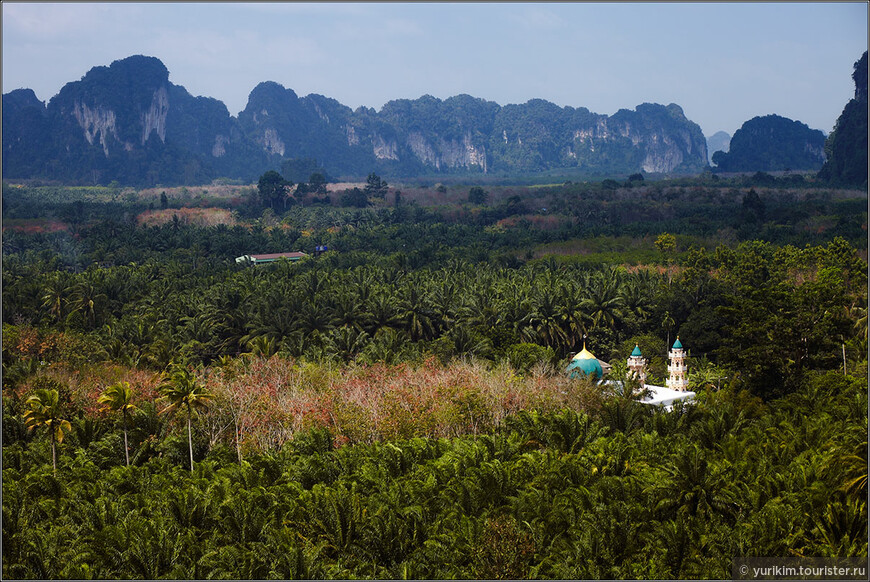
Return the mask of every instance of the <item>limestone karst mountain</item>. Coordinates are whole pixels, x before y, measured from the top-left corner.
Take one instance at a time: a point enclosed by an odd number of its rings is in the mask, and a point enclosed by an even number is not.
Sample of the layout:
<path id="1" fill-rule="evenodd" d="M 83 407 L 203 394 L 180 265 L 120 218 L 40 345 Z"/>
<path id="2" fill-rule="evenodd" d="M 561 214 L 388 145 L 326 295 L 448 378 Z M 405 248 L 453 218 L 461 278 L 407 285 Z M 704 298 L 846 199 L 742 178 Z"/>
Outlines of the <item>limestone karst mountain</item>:
<path id="1" fill-rule="evenodd" d="M 826 138 L 821 131 L 809 128 L 806 124 L 776 115 L 767 115 L 753 118 L 742 125 L 735 133 L 730 142 L 729 152 L 717 151 L 712 155 L 712 160 L 718 170 L 728 172 L 782 171 L 819 170 L 825 161 L 824 143 Z"/>
<path id="2" fill-rule="evenodd" d="M 858 187 L 866 190 L 868 179 L 868 55 L 866 51 L 855 64 L 852 77 L 855 83 L 855 96 L 847 103 L 838 119 L 834 130 L 826 142 L 825 148 L 829 158 L 819 173 L 819 178 L 835 185 Z"/>
<path id="3" fill-rule="evenodd" d="M 81 80 L 68 83 L 45 105 L 29 89 L 19 89 L 3 95 L 3 177 L 7 179 L 43 178 L 83 184 L 117 182 L 130 185 L 194 184 L 220 177 L 251 180 L 288 159 L 314 158 L 333 176 L 363 176 L 374 170 L 388 177 L 442 174 L 483 174 L 514 175 L 563 170 L 581 174 L 694 173 L 707 166 L 707 144 L 699 126 L 686 118 L 679 105 L 641 104 L 634 110 L 621 110 L 611 116 L 592 113 L 585 108 L 561 107 L 539 99 L 504 106 L 463 94 L 443 100 L 428 96 L 390 101 L 379 111 L 363 107 L 354 110 L 322 95 L 301 96 L 275 82 L 262 82 L 252 90 L 246 109 L 234 118 L 220 100 L 194 96 L 168 80 L 169 72 L 159 59 L 138 55 L 91 69 Z"/>

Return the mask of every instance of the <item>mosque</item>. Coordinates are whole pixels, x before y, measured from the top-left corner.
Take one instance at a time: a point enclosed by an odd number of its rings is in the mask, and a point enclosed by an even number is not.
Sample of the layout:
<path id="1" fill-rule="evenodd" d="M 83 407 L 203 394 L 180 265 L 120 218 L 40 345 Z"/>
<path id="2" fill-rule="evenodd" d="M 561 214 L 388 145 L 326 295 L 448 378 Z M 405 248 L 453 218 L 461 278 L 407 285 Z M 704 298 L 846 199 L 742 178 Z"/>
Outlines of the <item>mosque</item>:
<path id="1" fill-rule="evenodd" d="M 669 353 L 668 378 L 665 386 L 657 386 L 646 383 L 646 360 L 637 344 L 627 361 L 628 374 L 639 380 L 649 394 L 641 402 L 670 410 L 676 401 L 691 401 L 696 394 L 689 390 L 689 385 L 685 360 L 686 354 L 678 336 Z M 566 369 L 569 377 L 573 378 L 585 376 L 595 379 L 602 379 L 611 368 L 609 364 L 597 359 L 592 353 L 587 350 L 584 342 L 583 350 L 575 355 Z"/>

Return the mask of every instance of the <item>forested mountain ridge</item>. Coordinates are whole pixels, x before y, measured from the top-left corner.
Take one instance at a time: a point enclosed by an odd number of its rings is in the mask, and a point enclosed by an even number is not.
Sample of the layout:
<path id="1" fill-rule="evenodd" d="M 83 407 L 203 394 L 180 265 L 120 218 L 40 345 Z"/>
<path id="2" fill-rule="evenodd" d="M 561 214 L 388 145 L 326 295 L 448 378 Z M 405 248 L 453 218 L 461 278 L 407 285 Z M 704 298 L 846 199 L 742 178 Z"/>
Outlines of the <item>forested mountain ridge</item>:
<path id="1" fill-rule="evenodd" d="M 818 176 L 837 185 L 858 186 L 866 190 L 868 175 L 867 153 L 868 130 L 868 74 L 867 51 L 855 64 L 852 77 L 855 83 L 855 97 L 847 103 L 825 145 L 828 159 Z"/>
<path id="2" fill-rule="evenodd" d="M 825 161 L 825 137 L 822 131 L 809 128 L 806 124 L 774 114 L 756 117 L 744 123 L 735 133 L 730 142 L 729 152 L 717 151 L 711 156 L 719 171 L 740 172 L 760 171 L 819 170 Z"/>
<path id="3" fill-rule="evenodd" d="M 316 158 L 334 176 L 362 176 L 375 169 L 388 177 L 445 173 L 495 173 L 515 175 L 559 169 L 597 174 L 698 172 L 707 165 L 706 143 L 699 126 L 687 119 L 678 105 L 641 104 L 633 111 L 623 109 L 611 116 L 592 113 L 585 108 L 561 107 L 538 98 L 521 105 L 501 105 L 463 94 L 443 100 L 428 96 L 390 101 L 379 111 L 363 107 L 353 110 L 330 98 L 314 94 L 302 97 L 274 82 L 263 82 L 252 90 L 247 107 L 234 119 L 221 101 L 191 95 L 182 87 L 169 82 L 167 69 L 158 58 L 137 55 L 91 69 L 81 80 L 69 83 L 45 105 L 27 88 L 3 94 L 4 179 L 40 178 L 90 184 L 117 182 L 139 185 L 193 184 L 220 177 L 250 180 L 290 158 Z"/>

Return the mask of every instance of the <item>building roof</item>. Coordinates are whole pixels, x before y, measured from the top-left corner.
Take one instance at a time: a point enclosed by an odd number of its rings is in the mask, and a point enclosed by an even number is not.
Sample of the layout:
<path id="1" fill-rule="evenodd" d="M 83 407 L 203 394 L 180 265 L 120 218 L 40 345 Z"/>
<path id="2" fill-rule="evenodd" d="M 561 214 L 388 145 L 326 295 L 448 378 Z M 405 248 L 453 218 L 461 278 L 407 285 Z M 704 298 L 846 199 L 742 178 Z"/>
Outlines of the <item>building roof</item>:
<path id="1" fill-rule="evenodd" d="M 571 360 L 580 360 L 595 359 L 594 355 L 586 349 L 585 344 L 584 345 L 582 351 L 576 354 Z"/>
<path id="2" fill-rule="evenodd" d="M 253 260 L 272 260 L 280 258 L 299 259 L 308 255 L 305 252 L 295 252 L 270 253 L 264 254 L 255 254 L 247 255 Z"/>
<path id="3" fill-rule="evenodd" d="M 600 378 L 611 369 L 611 365 L 598 359 L 590 352 L 587 349 L 584 342 L 583 349 L 574 356 L 566 369 L 569 377 L 574 378 L 580 374 Z"/>
<path id="4" fill-rule="evenodd" d="M 642 355 L 639 345 L 636 344 L 635 348 L 634 349 L 631 354 L 631 357 L 641 357 Z"/>
<path id="5" fill-rule="evenodd" d="M 571 378 L 575 378 L 579 375 L 588 376 L 595 378 L 602 378 L 604 373 L 600 362 L 594 358 L 585 358 L 583 359 L 573 359 L 566 368 L 566 371 Z"/>
<path id="6" fill-rule="evenodd" d="M 673 349 L 682 349 L 683 347 L 679 339 L 679 337 L 678 336 L 674 344 L 673 345 Z"/>
<path id="7" fill-rule="evenodd" d="M 650 385 L 643 386 L 649 391 L 649 395 L 640 401 L 645 404 L 660 406 L 664 407 L 666 410 L 670 410 L 675 402 L 682 400 L 690 401 L 693 400 L 696 394 L 690 391 L 677 391 L 665 387 Z"/>
<path id="8" fill-rule="evenodd" d="M 273 253 L 259 254 L 255 254 L 243 255 L 235 259 L 237 263 L 255 263 L 253 264 L 277 261 L 280 259 L 286 259 L 292 261 L 296 261 L 308 256 L 306 253 L 297 251 L 292 252 Z"/>

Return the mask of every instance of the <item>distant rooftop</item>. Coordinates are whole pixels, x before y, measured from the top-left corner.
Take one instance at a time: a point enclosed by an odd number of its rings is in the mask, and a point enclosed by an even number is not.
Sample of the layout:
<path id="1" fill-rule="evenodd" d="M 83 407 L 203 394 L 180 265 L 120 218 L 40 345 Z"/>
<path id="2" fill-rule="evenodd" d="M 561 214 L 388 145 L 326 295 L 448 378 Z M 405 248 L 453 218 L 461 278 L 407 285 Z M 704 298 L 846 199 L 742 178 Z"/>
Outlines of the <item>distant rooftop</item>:
<path id="1" fill-rule="evenodd" d="M 240 256 L 235 259 L 237 263 L 242 263 L 249 262 L 255 264 L 274 262 L 280 259 L 286 259 L 292 261 L 296 261 L 308 256 L 306 253 L 297 251 L 292 252 L 275 253 L 257 254 L 251 254 Z"/>

